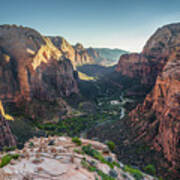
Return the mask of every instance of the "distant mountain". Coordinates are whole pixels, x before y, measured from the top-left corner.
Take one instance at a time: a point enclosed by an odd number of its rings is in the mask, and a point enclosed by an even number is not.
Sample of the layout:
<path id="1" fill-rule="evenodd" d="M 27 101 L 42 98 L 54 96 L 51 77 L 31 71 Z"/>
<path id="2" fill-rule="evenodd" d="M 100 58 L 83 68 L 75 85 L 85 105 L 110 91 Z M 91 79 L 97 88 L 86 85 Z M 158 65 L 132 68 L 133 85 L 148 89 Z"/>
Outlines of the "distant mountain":
<path id="1" fill-rule="evenodd" d="M 96 64 L 106 66 L 116 65 L 121 55 L 129 53 L 129 52 L 120 49 L 100 48 L 91 48 L 93 47 L 88 48 L 84 48 L 82 44 L 80 43 L 75 44 L 77 45 L 72 45 L 66 40 L 63 37 L 59 36 L 48 36 L 49 40 L 50 39 L 54 46 L 55 46 L 60 50 L 64 57 L 70 59 L 75 69 L 76 69 L 77 66 L 81 66 L 87 64 Z"/>
<path id="2" fill-rule="evenodd" d="M 130 52 L 121 49 L 117 49 L 116 47 L 116 49 L 104 48 L 88 48 L 87 50 L 89 54 L 90 55 L 94 58 L 96 63 L 100 65 L 108 66 L 117 64 L 118 61 L 121 55 L 129 53 Z"/>

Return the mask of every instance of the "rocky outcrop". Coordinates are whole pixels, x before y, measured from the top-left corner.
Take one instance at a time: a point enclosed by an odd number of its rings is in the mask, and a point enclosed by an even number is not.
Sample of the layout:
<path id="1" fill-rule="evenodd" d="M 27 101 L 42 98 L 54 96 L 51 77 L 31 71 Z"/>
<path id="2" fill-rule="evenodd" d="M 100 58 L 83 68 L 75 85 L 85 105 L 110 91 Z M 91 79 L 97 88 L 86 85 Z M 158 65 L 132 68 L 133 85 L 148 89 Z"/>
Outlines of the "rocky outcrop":
<path id="1" fill-rule="evenodd" d="M 171 54 L 180 43 L 180 25 L 178 24 L 171 24 L 173 25 L 168 25 L 158 29 L 147 42 L 141 54 L 136 54 L 122 55 L 119 61 L 116 71 L 119 72 L 122 76 L 126 76 L 127 77 L 131 80 L 137 79 L 138 82 L 136 82 L 139 86 L 138 90 L 139 90 L 145 86 L 146 89 L 150 89 L 154 86 L 157 76 L 161 73 L 163 68 L 166 64 L 168 60 L 169 55 Z"/>
<path id="2" fill-rule="evenodd" d="M 180 154 L 179 156 L 180 148 L 180 88 L 180 49 L 179 47 L 168 57 L 168 62 L 163 69 L 162 73 L 158 76 L 155 85 L 153 89 L 147 96 L 143 104 L 142 105 L 138 105 L 136 109 L 129 114 L 132 122 L 131 125 L 136 133 L 137 135 L 136 141 L 143 139 L 147 142 L 151 144 L 158 151 L 163 151 L 164 155 L 168 160 L 168 161 L 172 163 L 173 168 L 178 169 L 180 168 L 180 162 L 179 164 Z"/>
<path id="3" fill-rule="evenodd" d="M 14 119 L 10 116 L 6 114 L 5 114 L 3 106 L 0 100 L 0 149 L 1 151 L 4 146 L 14 146 L 16 145 L 16 141 L 15 138 L 12 133 L 9 125 L 8 120 L 12 120 Z"/>
<path id="4" fill-rule="evenodd" d="M 71 61 L 75 69 L 77 65 L 78 66 L 85 64 L 90 64 L 94 63 L 94 59 L 89 55 L 87 51 L 81 44 L 77 43 L 74 47 L 67 42 L 63 37 L 58 36 L 54 37 L 50 36 L 51 37 L 48 37 L 57 48 L 62 52 L 63 56 L 71 60 Z"/>
<path id="5" fill-rule="evenodd" d="M 153 36 L 149 39 L 143 50 L 142 54 L 137 54 L 123 55 L 120 59 L 118 66 L 116 70 L 122 74 L 122 75 L 127 76 L 131 79 L 138 77 L 140 84 L 148 86 L 152 88 L 151 92 L 147 94 L 147 95 L 143 103 L 137 106 L 133 111 L 129 113 L 130 121 L 130 125 L 135 133 L 135 142 L 142 140 L 151 145 L 154 149 L 163 153 L 165 158 L 169 161 L 172 165 L 173 170 L 176 170 L 175 177 L 176 178 L 180 176 L 179 173 L 180 165 L 179 161 L 180 157 L 179 155 L 180 149 L 180 101 L 180 24 L 171 24 L 163 27 L 157 30 Z"/>
<path id="6" fill-rule="evenodd" d="M 121 73 L 121 75 L 129 77 L 131 79 L 135 79 L 133 78 L 139 79 L 141 84 L 152 86 L 156 77 L 155 73 L 154 75 L 155 68 L 154 67 L 154 71 L 148 59 L 142 54 L 139 54 L 135 53 L 133 54 L 128 54 L 122 55 L 119 61 L 118 65 L 116 69 L 116 71 Z M 151 73 L 154 76 L 150 76 Z"/>
<path id="7" fill-rule="evenodd" d="M 20 105 L 23 103 L 32 101 L 35 99 L 43 101 L 47 101 L 52 102 L 62 98 L 78 92 L 76 81 L 74 77 L 74 72 L 73 67 L 71 63 L 68 59 L 63 56 L 62 52 L 57 49 L 48 38 L 44 37 L 36 31 L 32 29 L 23 27 L 5 25 L 0 27 L 0 83 L 0 98 L 5 102 L 13 102 Z"/>
<path id="8" fill-rule="evenodd" d="M 82 44 L 78 43 L 74 46 L 75 52 L 75 60 L 78 66 L 79 65 L 87 64 L 91 64 L 95 63 L 94 58 L 93 60 L 92 56 L 89 55 L 87 51 L 83 46 Z"/>
<path id="9" fill-rule="evenodd" d="M 76 65 L 75 60 L 75 51 L 73 47 L 62 37 L 58 36 L 52 37 L 54 36 L 49 36 L 48 38 L 50 39 L 55 46 L 56 47 L 58 48 L 65 58 L 66 57 L 68 60 L 69 58 L 74 66 Z"/>
<path id="10" fill-rule="evenodd" d="M 115 155 L 111 153 L 107 146 L 99 142 L 85 139 L 78 139 L 79 144 L 72 142 L 74 140 L 70 138 L 61 136 L 63 137 L 57 137 L 39 138 L 30 139 L 25 145 L 24 150 L 16 150 L 10 154 L 17 154 L 20 156 L 18 160 L 12 160 L 8 165 L 3 167 L 0 171 L 0 178 L 4 180 L 9 179 L 17 180 L 30 179 L 36 180 L 51 179 L 57 180 L 61 179 L 70 180 L 83 180 L 87 179 L 91 180 L 102 179 L 119 179 L 123 180 L 127 179 L 132 180 L 136 179 L 134 173 L 130 174 L 123 169 L 124 165 L 118 161 Z M 151 176 L 147 175 L 140 171 L 138 176 L 146 180 L 156 180 Z M 2 154 L 0 154 L 0 158 L 3 158 Z"/>

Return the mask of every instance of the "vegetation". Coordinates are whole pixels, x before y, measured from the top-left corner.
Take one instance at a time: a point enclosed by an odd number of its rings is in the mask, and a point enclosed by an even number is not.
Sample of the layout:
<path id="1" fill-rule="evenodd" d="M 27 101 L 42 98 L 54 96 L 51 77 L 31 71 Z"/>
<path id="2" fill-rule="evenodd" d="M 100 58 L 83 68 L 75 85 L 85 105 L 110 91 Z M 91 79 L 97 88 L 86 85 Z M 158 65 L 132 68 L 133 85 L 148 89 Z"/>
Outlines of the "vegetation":
<path id="1" fill-rule="evenodd" d="M 154 165 L 152 164 L 150 164 L 148 165 L 143 168 L 146 173 L 151 175 L 155 175 L 156 173 L 156 169 Z"/>
<path id="2" fill-rule="evenodd" d="M 124 171 L 129 172 L 132 176 L 133 174 L 133 177 L 137 180 L 142 180 L 143 179 L 143 175 L 141 171 L 139 169 L 135 169 L 130 166 L 126 165 L 124 167 Z"/>
<path id="3" fill-rule="evenodd" d="M 72 142 L 76 143 L 78 146 L 82 145 L 82 144 L 81 140 L 77 137 L 73 137 L 72 140 Z"/>
<path id="4" fill-rule="evenodd" d="M 94 118 L 93 116 L 85 116 L 81 117 L 75 117 L 62 120 L 58 121 L 60 122 L 55 124 L 49 123 L 44 124 L 38 123 L 36 123 L 36 126 L 40 129 L 46 131 L 47 135 L 61 135 L 65 134 L 72 137 L 72 136 L 76 136 L 80 135 L 80 134 L 83 130 L 91 128 L 95 123 Z"/>
<path id="5" fill-rule="evenodd" d="M 87 145 L 82 147 L 82 151 L 86 154 L 93 157 L 94 158 L 98 160 L 102 163 L 106 164 L 111 168 L 113 169 L 115 165 L 116 166 L 119 168 L 120 167 L 118 163 L 114 161 L 112 162 L 107 161 L 102 154 L 98 151 L 92 148 L 93 147 L 89 144 Z"/>
<path id="6" fill-rule="evenodd" d="M 17 147 L 16 146 L 12 146 L 10 147 L 4 146 L 3 149 L 4 152 L 14 151 Z"/>
<path id="7" fill-rule="evenodd" d="M 114 178 L 102 172 L 101 170 L 97 169 L 96 172 L 97 172 L 100 177 L 101 175 L 102 180 L 116 180 Z"/>
<path id="8" fill-rule="evenodd" d="M 0 167 L 1 168 L 5 166 L 10 163 L 11 160 L 14 159 L 18 159 L 19 158 L 19 154 L 8 154 L 4 156 L 3 156 L 1 160 Z"/>
<path id="9" fill-rule="evenodd" d="M 34 143 L 32 142 L 30 142 L 29 145 L 30 149 L 32 147 L 34 147 Z"/>
<path id="10" fill-rule="evenodd" d="M 34 136 L 39 136 L 38 132 L 36 131 L 34 126 L 32 122 L 28 119 L 26 119 L 22 117 L 15 117 L 15 120 L 11 123 L 10 124 L 12 133 L 17 137 L 17 143 L 18 141 L 17 148 L 23 148 L 24 144 L 26 141 Z"/>
<path id="11" fill-rule="evenodd" d="M 96 167 L 92 165 L 89 164 L 86 160 L 87 159 L 83 159 L 81 162 L 82 166 L 92 172 L 97 172 L 98 175 L 101 176 L 102 180 L 116 180 L 114 178 L 106 174 L 100 170 Z"/>
<path id="12" fill-rule="evenodd" d="M 151 151 L 149 146 L 148 146 L 145 144 L 142 145 L 137 147 L 136 149 L 136 153 L 140 154 L 144 152 L 148 152 Z"/>
<path id="13" fill-rule="evenodd" d="M 74 149 L 74 152 L 80 154 L 84 154 L 81 150 L 77 149 Z"/>
<path id="14" fill-rule="evenodd" d="M 110 150 L 113 151 L 115 148 L 115 143 L 113 141 L 109 141 L 106 143 Z"/>

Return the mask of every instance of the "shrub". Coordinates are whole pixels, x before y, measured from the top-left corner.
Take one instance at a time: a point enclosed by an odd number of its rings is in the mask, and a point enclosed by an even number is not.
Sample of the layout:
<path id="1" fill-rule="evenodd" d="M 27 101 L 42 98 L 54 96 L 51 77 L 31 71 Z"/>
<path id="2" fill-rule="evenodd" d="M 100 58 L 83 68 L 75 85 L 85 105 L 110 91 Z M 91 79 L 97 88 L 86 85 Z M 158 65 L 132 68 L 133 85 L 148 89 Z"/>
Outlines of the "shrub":
<path id="1" fill-rule="evenodd" d="M 89 165 L 86 160 L 82 159 L 84 160 L 81 160 L 81 164 L 84 168 L 88 169 Z"/>
<path id="2" fill-rule="evenodd" d="M 82 151 L 88 155 L 93 157 L 98 160 L 102 163 L 106 164 L 111 168 L 113 169 L 115 165 L 116 166 L 119 167 L 119 164 L 118 163 L 114 161 L 112 162 L 108 162 L 100 152 L 92 148 L 93 147 L 89 144 L 90 145 L 84 146 L 82 147 Z"/>
<path id="3" fill-rule="evenodd" d="M 72 140 L 72 142 L 76 143 L 78 146 L 82 145 L 82 141 L 77 137 L 73 137 Z"/>
<path id="4" fill-rule="evenodd" d="M 89 164 L 86 160 L 82 159 L 84 160 L 81 160 L 81 163 L 83 167 L 87 169 L 91 172 L 97 172 L 98 175 L 102 177 L 100 178 L 103 180 L 116 180 L 114 178 L 106 174 L 100 170 L 95 167 L 96 166 L 89 165 Z"/>
<path id="5" fill-rule="evenodd" d="M 11 160 L 14 159 L 18 159 L 19 155 L 20 154 L 8 154 L 4 156 L 3 156 L 1 160 L 0 167 L 1 168 L 5 166 L 10 163 Z"/>
<path id="6" fill-rule="evenodd" d="M 34 143 L 32 142 L 30 142 L 29 145 L 30 148 L 34 147 Z"/>
<path id="7" fill-rule="evenodd" d="M 143 179 L 143 175 L 141 171 L 137 169 L 135 169 L 127 165 L 125 165 L 123 169 L 125 170 L 123 171 L 129 172 L 132 176 L 133 174 L 133 177 L 137 180 L 142 180 Z"/>
<path id="8" fill-rule="evenodd" d="M 100 177 L 101 175 L 102 180 L 115 180 L 115 178 L 109 176 L 102 171 L 98 169 L 98 170 L 95 171 L 97 172 Z"/>
<path id="9" fill-rule="evenodd" d="M 158 180 L 163 180 L 163 178 L 162 177 L 158 177 Z"/>
<path id="10" fill-rule="evenodd" d="M 110 150 L 113 151 L 115 148 L 115 143 L 111 141 L 109 141 L 106 143 Z"/>
<path id="11" fill-rule="evenodd" d="M 4 146 L 3 149 L 4 152 L 14 151 L 17 147 L 16 146 L 12 146 L 10 147 Z"/>
<path id="12" fill-rule="evenodd" d="M 84 146 L 82 147 L 82 151 L 88 155 L 94 157 L 94 158 L 99 160 L 103 163 L 107 162 L 106 161 L 102 154 L 98 151 L 92 148 L 93 147 L 89 144 L 90 145 Z"/>
<path id="13" fill-rule="evenodd" d="M 143 168 L 146 173 L 151 175 L 155 175 L 156 173 L 156 167 L 155 169 L 154 165 L 150 164 L 148 165 Z"/>
<path id="14" fill-rule="evenodd" d="M 163 180 L 163 178 L 162 177 L 158 177 L 158 180 Z"/>

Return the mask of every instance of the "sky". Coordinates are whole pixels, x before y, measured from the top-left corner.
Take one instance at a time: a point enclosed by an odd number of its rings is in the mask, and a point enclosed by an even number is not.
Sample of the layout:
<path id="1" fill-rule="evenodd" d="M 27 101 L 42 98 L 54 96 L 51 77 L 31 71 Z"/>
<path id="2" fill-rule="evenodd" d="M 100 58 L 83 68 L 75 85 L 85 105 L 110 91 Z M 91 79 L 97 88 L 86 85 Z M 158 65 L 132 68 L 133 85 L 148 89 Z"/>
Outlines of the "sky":
<path id="1" fill-rule="evenodd" d="M 140 52 L 148 39 L 157 29 L 157 28 L 170 23 L 180 22 L 180 0 L 0 0 L 0 24 L 14 24 L 21 25 L 33 28 L 45 35 L 59 36 L 63 36 L 66 40 L 72 44 L 79 42 L 83 44 L 86 47 L 97 47 L 118 48 L 134 52 Z"/>

